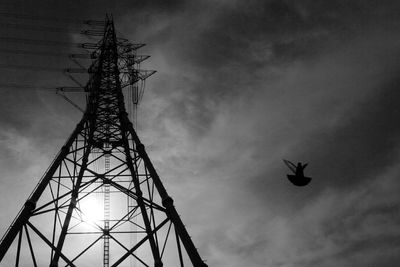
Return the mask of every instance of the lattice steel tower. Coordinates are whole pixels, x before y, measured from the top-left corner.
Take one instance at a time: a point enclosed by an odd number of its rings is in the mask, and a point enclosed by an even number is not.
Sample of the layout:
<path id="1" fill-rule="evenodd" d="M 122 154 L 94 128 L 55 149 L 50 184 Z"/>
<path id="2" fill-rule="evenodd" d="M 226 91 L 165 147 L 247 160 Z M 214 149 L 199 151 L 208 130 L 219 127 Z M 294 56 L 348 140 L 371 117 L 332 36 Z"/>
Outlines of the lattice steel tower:
<path id="1" fill-rule="evenodd" d="M 112 19 L 107 17 L 101 39 L 93 48 L 92 63 L 89 69 L 89 81 L 85 87 L 87 104 L 83 117 L 42 178 L 1 240 L 0 247 L 0 266 L 7 266 L 186 266 L 207 267 L 197 251 L 155 169 L 138 137 L 125 109 L 122 88 L 127 85 L 134 85 L 140 79 L 146 78 L 151 72 L 141 71 L 136 66 L 141 57 L 136 55 L 135 50 L 141 45 L 133 45 L 122 39 L 117 38 Z"/>

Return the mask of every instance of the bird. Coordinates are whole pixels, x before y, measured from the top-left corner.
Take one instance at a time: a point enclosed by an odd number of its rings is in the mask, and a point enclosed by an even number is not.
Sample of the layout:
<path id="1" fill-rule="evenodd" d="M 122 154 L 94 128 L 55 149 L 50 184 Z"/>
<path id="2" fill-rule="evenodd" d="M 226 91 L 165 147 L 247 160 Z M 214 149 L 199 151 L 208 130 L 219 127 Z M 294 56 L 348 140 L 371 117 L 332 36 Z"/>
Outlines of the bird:
<path id="1" fill-rule="evenodd" d="M 308 163 L 304 164 L 304 165 L 300 162 L 297 163 L 297 166 L 291 162 L 287 160 L 283 159 L 283 160 L 286 165 L 294 174 L 295 175 L 288 174 L 287 177 L 291 183 L 297 186 L 305 186 L 309 184 L 312 179 L 313 178 L 309 177 L 304 176 L 304 169 L 307 167 Z"/>

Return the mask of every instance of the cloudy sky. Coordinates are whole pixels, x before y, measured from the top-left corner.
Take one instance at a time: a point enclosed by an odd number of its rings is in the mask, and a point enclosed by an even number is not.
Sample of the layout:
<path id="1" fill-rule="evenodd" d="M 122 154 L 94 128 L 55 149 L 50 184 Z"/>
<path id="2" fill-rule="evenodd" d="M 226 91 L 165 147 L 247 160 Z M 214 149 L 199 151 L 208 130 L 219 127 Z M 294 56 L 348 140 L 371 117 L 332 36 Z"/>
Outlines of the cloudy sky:
<path id="1" fill-rule="evenodd" d="M 75 35 L 57 32 L 19 31 L 5 25 L 11 21 L 10 13 L 72 20 L 103 19 L 106 12 L 113 14 L 118 31 L 132 42 L 147 43 L 141 52 L 152 55 L 143 66 L 158 72 L 148 80 L 138 119 L 138 133 L 200 252 L 210 266 L 298 267 L 397 266 L 400 259 L 400 122 L 400 89 L 400 5 L 399 1 L 340 0 L 319 1 L 217 0 L 192 1 L 133 0 L 113 2 L 109 1 L 12 1 L 0 4 L 0 32 L 3 37 L 74 41 Z M 82 115 L 51 90 L 20 89 L 2 86 L 0 93 L 0 143 L 0 182 L 0 233 L 4 232 Z M 29 84 L 34 87 L 73 85 L 58 72 L 19 70 L 1 68 L 0 83 Z M 42 67 L 64 68 L 67 61 L 46 57 L 33 57 L 0 53 L 0 66 L 20 64 Z M 281 160 L 310 162 L 305 173 L 314 178 L 309 186 L 302 188 L 292 186 L 286 178 L 288 170 Z M 41 21 L 15 19 L 11 22 L 36 25 Z M 1 40 L 1 49 L 15 48 L 13 44 Z M 44 51 L 60 52 L 63 48 L 47 46 Z M 82 103 L 83 96 L 73 96 L 78 103 Z M 60 22 L 50 21 L 43 26 L 53 26 Z"/>

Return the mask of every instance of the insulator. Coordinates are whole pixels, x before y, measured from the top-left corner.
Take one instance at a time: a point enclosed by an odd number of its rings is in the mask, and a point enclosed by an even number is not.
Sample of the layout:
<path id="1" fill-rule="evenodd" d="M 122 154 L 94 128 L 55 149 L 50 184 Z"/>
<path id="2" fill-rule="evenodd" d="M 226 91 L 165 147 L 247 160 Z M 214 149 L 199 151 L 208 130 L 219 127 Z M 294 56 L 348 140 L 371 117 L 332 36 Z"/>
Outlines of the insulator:
<path id="1" fill-rule="evenodd" d="M 83 30 L 82 29 L 81 34 L 93 36 L 103 36 L 104 34 L 104 32 L 99 30 Z"/>
<path id="2" fill-rule="evenodd" d="M 87 49 L 96 49 L 100 47 L 100 45 L 96 43 L 84 43 L 80 44 L 80 47 Z"/>
<path id="3" fill-rule="evenodd" d="M 92 26 L 105 26 L 105 22 L 104 21 L 90 20 L 86 20 L 85 22 L 84 20 L 84 24 Z"/>

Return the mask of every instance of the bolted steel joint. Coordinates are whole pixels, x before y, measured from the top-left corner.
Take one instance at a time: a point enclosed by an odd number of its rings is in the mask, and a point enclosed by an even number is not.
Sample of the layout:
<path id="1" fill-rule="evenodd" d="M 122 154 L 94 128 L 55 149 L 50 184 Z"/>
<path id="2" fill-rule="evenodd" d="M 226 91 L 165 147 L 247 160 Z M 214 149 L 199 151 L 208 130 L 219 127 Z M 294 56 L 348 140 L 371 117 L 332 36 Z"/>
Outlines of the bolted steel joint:
<path id="1" fill-rule="evenodd" d="M 36 207 L 36 202 L 32 201 L 34 200 L 29 199 L 25 202 L 25 206 L 29 211 L 33 211 Z"/>
<path id="2" fill-rule="evenodd" d="M 90 112 L 86 112 L 84 116 L 89 120 L 94 119 L 95 119 L 96 116 L 94 112 L 92 111 L 88 111 Z"/>
<path id="3" fill-rule="evenodd" d="M 63 146 L 61 150 L 62 150 L 63 153 L 69 153 L 69 147 L 67 146 Z"/>
<path id="4" fill-rule="evenodd" d="M 165 207 L 174 205 L 173 204 L 173 199 L 169 196 L 165 197 L 162 201 L 162 205 Z"/>
<path id="5" fill-rule="evenodd" d="M 84 126 L 84 122 L 82 121 L 78 123 L 76 127 L 79 129 L 82 129 Z"/>
<path id="6" fill-rule="evenodd" d="M 138 143 L 140 144 L 137 144 L 136 148 L 139 154 L 142 155 L 145 151 L 145 147 L 142 143 Z"/>
<path id="7" fill-rule="evenodd" d="M 156 259 L 158 260 L 155 260 L 154 266 L 157 267 L 163 267 L 163 263 L 162 263 L 161 259 Z"/>
<path id="8" fill-rule="evenodd" d="M 128 115 L 127 112 L 123 111 L 120 111 L 119 114 L 120 117 L 126 117 Z"/>
<path id="9" fill-rule="evenodd" d="M 72 199 L 71 201 L 71 205 L 75 208 L 77 203 L 77 200 L 76 199 Z"/>
<path id="10" fill-rule="evenodd" d="M 140 198 L 142 198 L 143 194 L 141 190 L 139 189 L 138 189 L 135 194 Z"/>

